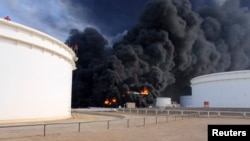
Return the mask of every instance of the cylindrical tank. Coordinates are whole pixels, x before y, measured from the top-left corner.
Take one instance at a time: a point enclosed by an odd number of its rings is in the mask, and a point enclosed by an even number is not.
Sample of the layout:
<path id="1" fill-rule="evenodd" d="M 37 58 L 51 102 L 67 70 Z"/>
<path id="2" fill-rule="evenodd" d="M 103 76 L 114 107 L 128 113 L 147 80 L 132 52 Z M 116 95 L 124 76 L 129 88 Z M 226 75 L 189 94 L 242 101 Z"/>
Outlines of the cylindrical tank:
<path id="1" fill-rule="evenodd" d="M 39 120 L 46 120 L 67 118 L 71 116 L 71 98 L 72 76 L 72 72 L 75 68 L 75 62 L 77 59 L 74 52 L 62 42 L 48 35 L 28 27 L 9 21 L 0 18 L 0 66 L 1 64 L 0 82 L 1 86 L 0 91 L 1 96 L 0 101 L 0 122 L 24 121 Z"/>
<path id="2" fill-rule="evenodd" d="M 192 96 L 181 96 L 180 99 L 180 103 L 181 107 L 192 107 Z"/>
<path id="3" fill-rule="evenodd" d="M 250 101 L 249 103 L 250 95 L 250 72 L 249 70 L 245 70 L 243 71 L 235 71 L 219 73 L 212 74 L 196 77 L 191 80 L 192 94 L 192 106 L 197 107 L 202 107 L 206 106 L 205 103 L 209 103 L 208 107 L 214 107 L 245 108 L 249 108 L 250 106 Z"/>
<path id="4" fill-rule="evenodd" d="M 157 97 L 156 100 L 156 107 L 170 107 L 171 105 L 171 98 L 167 97 Z"/>

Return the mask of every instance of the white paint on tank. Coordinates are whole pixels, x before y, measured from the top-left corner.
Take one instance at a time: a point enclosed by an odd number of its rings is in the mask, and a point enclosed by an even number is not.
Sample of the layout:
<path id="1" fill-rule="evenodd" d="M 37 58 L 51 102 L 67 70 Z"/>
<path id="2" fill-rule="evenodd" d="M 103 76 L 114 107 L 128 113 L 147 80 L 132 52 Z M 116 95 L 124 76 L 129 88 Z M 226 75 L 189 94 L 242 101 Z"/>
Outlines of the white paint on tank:
<path id="1" fill-rule="evenodd" d="M 33 29 L 13 22 L 0 19 L 0 66 L 1 64 L 0 83 L 1 86 L 0 91 L 1 96 L 0 103 L 0 122 L 22 121 L 25 120 L 44 120 L 66 118 L 71 117 L 71 96 L 72 72 L 75 68 L 75 62 L 77 59 L 74 52 L 62 42 L 48 35 Z"/>
<path id="2" fill-rule="evenodd" d="M 205 75 L 194 78 L 191 80 L 192 94 L 192 105 L 195 107 L 203 107 L 204 105 L 204 101 L 208 101 L 209 103 L 209 107 L 223 107 L 244 108 L 249 108 L 250 106 L 250 101 L 249 103 L 250 95 L 250 72 L 249 70 L 245 70 L 243 71 L 235 71 Z"/>
<path id="3" fill-rule="evenodd" d="M 171 98 L 167 97 L 157 97 L 156 100 L 156 107 L 170 107 L 172 105 L 171 102 Z"/>

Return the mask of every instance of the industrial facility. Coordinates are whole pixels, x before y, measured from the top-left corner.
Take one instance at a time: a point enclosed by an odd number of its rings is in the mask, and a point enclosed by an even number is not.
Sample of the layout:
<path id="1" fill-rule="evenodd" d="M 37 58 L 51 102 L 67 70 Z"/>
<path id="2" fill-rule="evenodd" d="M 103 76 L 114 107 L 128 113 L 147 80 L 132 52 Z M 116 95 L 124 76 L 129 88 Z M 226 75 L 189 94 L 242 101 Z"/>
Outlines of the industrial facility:
<path id="1" fill-rule="evenodd" d="M 216 107 L 239 108 L 249 108 L 250 106 L 250 71 L 248 70 L 244 70 L 240 71 L 236 71 L 217 73 L 205 75 L 193 78 L 191 81 L 192 92 L 192 96 L 181 96 L 180 99 L 180 103 L 182 107 Z"/>
<path id="2" fill-rule="evenodd" d="M 242 70 L 240 71 L 233 71 L 216 73 L 199 76 L 191 79 L 191 94 L 193 95 L 188 95 L 180 96 L 180 107 L 199 107 L 210 108 L 208 107 L 215 108 L 250 108 L 250 70 Z M 154 106 L 159 108 L 170 107 L 178 107 L 178 103 L 176 106 L 170 97 L 157 97 L 156 102 Z"/>
<path id="3" fill-rule="evenodd" d="M 155 106 L 159 108 L 172 107 L 173 106 L 172 103 L 171 98 L 167 97 L 157 97 L 156 100 L 156 105 Z"/>
<path id="4" fill-rule="evenodd" d="M 77 59 L 75 52 L 62 42 L 44 33 L 28 27 L 15 23 L 8 19 L 0 19 L 0 44 L 1 48 L 0 55 L 0 66 L 1 64 L 0 82 L 1 86 L 0 91 L 1 95 L 0 104 L 0 122 L 42 120 L 61 119 L 71 117 L 71 102 L 72 80 L 72 72 L 76 67 L 75 62 Z M 192 95 L 180 96 L 180 105 L 183 107 L 216 107 L 239 108 L 250 108 L 250 70 L 243 70 L 210 74 L 196 77 L 191 80 Z M 173 103 L 169 97 L 157 97 L 151 93 L 149 87 L 144 86 L 136 91 L 129 91 L 125 94 L 121 96 L 121 106 L 133 102 L 133 107 L 146 107 L 151 106 L 160 107 L 173 107 Z M 104 98 L 103 105 L 109 107 L 118 107 L 118 100 L 115 96 Z M 74 46 L 74 50 L 78 52 L 78 46 Z"/>
<path id="5" fill-rule="evenodd" d="M 1 64 L 0 82 L 1 86 L 0 91 L 1 95 L 0 104 L 0 122 L 42 120 L 47 120 L 67 118 L 71 116 L 71 99 L 72 77 L 72 72 L 75 68 L 75 62 L 77 59 L 74 52 L 66 45 L 58 40 L 48 35 L 31 28 L 27 27 L 5 19 L 0 19 L 0 44 L 1 48 L 0 55 L 0 66 Z"/>

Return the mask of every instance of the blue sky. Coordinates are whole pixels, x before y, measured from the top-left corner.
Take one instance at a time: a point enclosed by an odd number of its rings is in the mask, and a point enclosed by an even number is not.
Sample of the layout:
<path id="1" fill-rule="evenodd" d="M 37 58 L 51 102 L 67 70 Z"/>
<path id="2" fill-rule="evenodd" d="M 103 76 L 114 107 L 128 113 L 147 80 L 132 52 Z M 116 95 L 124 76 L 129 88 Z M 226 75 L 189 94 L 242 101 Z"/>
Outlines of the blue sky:
<path id="1" fill-rule="evenodd" d="M 6 16 L 9 16 L 13 22 L 25 25 L 41 31 L 50 35 L 64 42 L 68 38 L 70 29 L 74 28 L 79 30 L 83 30 L 87 27 L 92 27 L 96 29 L 102 33 L 106 37 L 114 36 L 117 34 L 122 33 L 129 27 L 134 24 L 138 16 L 144 5 L 147 0 L 140 0 L 136 1 L 132 0 L 107 0 L 103 1 L 95 0 L 73 0 L 75 1 L 67 0 L 0 0 L 0 17 L 3 18 Z"/>
<path id="2" fill-rule="evenodd" d="M 80 19 L 75 16 L 77 15 L 73 12 L 79 12 L 84 13 L 84 6 L 78 7 L 74 7 L 66 1 L 62 2 L 61 0 L 0 0 L 0 17 L 3 18 L 6 16 L 9 16 L 13 22 L 17 22 L 17 23 L 25 25 L 41 31 L 50 35 L 58 39 L 63 42 L 66 40 L 69 35 L 69 30 L 72 28 L 83 29 L 87 27 L 93 27 L 98 28 L 94 24 L 88 23 L 84 18 L 84 14 L 80 14 L 83 16 Z"/>

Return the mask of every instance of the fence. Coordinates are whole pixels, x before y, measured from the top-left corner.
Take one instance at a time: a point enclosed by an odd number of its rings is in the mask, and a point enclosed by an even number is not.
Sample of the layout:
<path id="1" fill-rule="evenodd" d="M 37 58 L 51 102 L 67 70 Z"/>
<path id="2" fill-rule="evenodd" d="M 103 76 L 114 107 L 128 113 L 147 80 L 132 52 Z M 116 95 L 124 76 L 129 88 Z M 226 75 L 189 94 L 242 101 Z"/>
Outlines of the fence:
<path id="1" fill-rule="evenodd" d="M 0 126 L 0 140 L 3 139 L 18 137 L 35 136 L 45 136 L 49 134 L 55 134 L 67 132 L 81 132 L 94 130 L 98 128 L 98 130 L 106 130 L 122 128 L 141 127 L 149 125 L 172 121 L 182 120 L 186 118 L 186 119 L 191 118 L 198 118 L 225 117 L 250 118 L 250 112 L 241 112 L 227 111 L 191 110 L 166 109 L 124 109 L 122 108 L 117 110 L 118 113 L 135 114 L 142 116 L 143 117 L 131 118 L 127 118 L 111 120 L 104 120 L 87 122 L 81 121 L 72 122 L 54 123 L 31 124 L 17 125 Z"/>
<path id="2" fill-rule="evenodd" d="M 139 127 L 143 127 L 149 125 L 178 120 L 186 118 L 191 118 L 198 117 L 197 114 L 187 114 L 185 115 L 163 115 L 140 117 L 133 118 L 129 118 L 110 120 L 105 120 L 86 122 L 81 121 L 75 122 L 54 123 L 34 124 L 15 125 L 5 126 L 0 126 L 0 140 L 3 139 L 18 137 L 39 136 L 45 136 L 49 134 L 55 134 L 67 132 L 81 132 L 94 130 L 98 128 L 98 130 L 106 130 L 124 128 Z"/>
<path id="3" fill-rule="evenodd" d="M 224 117 L 237 118 L 250 118 L 250 111 L 226 111 L 208 110 L 210 109 L 202 110 L 203 109 L 199 110 L 191 109 L 192 110 L 184 109 L 185 110 L 179 109 L 158 109 L 149 109 L 137 108 L 131 109 L 125 108 L 121 108 L 117 111 L 124 113 L 132 114 L 149 115 L 165 115 L 163 114 L 170 115 L 182 115 L 193 114 L 197 114 L 199 118 L 200 117 L 206 117 L 210 118 L 215 117 L 219 117 L 226 118 Z"/>

